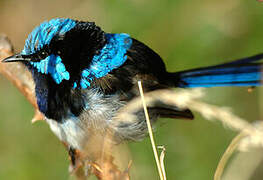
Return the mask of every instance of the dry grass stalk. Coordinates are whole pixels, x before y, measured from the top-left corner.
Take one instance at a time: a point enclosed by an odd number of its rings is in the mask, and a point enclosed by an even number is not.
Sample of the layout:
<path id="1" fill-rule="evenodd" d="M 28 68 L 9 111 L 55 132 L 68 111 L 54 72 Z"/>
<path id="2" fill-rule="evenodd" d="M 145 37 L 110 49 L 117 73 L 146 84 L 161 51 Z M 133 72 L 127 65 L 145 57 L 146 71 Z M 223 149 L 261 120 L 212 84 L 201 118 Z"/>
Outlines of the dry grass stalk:
<path id="1" fill-rule="evenodd" d="M 164 146 L 159 146 L 156 148 L 161 149 L 160 159 L 160 163 L 164 177 L 165 180 L 167 179 L 166 176 L 166 174 L 164 162 L 165 154 L 166 150 Z"/>
<path id="2" fill-rule="evenodd" d="M 185 90 L 181 89 L 176 91 L 170 90 L 159 90 L 151 92 L 145 94 L 144 99 L 149 107 L 152 103 L 153 105 L 155 101 L 163 102 L 163 103 L 177 106 L 181 108 L 188 108 L 199 113 L 208 120 L 217 120 L 221 122 L 225 126 L 231 129 L 242 133 L 242 139 L 240 135 L 236 138 L 235 138 L 226 151 L 219 163 L 217 171 L 214 177 L 219 180 L 223 172 L 226 163 L 233 151 L 238 147 L 244 149 L 244 147 L 248 148 L 252 146 L 259 146 L 263 147 L 263 127 L 262 123 L 258 124 L 254 126 L 243 119 L 238 117 L 230 112 L 228 108 L 219 107 L 201 102 L 199 99 L 203 97 L 204 94 L 202 89 L 195 89 Z M 141 108 L 140 98 L 135 99 L 122 109 L 121 110 L 120 117 L 126 116 L 127 117 Z"/>
<path id="3" fill-rule="evenodd" d="M 221 180 L 222 176 L 223 173 L 226 165 L 229 159 L 232 155 L 234 151 L 238 148 L 239 145 L 241 140 L 246 136 L 243 132 L 239 133 L 234 139 L 233 138 L 230 144 L 225 151 L 219 162 L 214 175 L 214 180 Z"/>
<path id="4" fill-rule="evenodd" d="M 216 120 L 220 121 L 223 125 L 228 127 L 238 132 L 242 131 L 246 134 L 255 137 L 263 137 L 263 132 L 258 129 L 259 128 L 254 127 L 244 119 L 238 117 L 229 111 L 229 108 L 219 107 L 201 102 L 202 101 L 198 100 L 204 96 L 203 89 L 191 89 L 183 90 L 185 89 L 175 90 L 158 90 L 150 92 L 145 94 L 144 98 L 149 107 L 154 102 L 158 101 L 178 107 L 184 109 L 188 108 L 194 111 L 199 112 L 202 116 L 208 120 Z M 121 109 L 120 116 L 128 116 L 132 113 L 137 111 L 142 107 L 140 98 L 135 98 L 137 99 L 132 100 L 128 105 Z M 263 142 L 263 138 L 261 141 Z"/>
<path id="5" fill-rule="evenodd" d="M 160 160 L 158 155 L 157 150 L 155 143 L 154 137 L 153 135 L 152 128 L 148 112 L 146 104 L 144 97 L 144 95 L 141 81 L 138 81 L 138 83 L 141 99 L 143 107 L 145 114 L 148 130 L 152 146 L 153 152 L 154 152 L 154 156 L 156 161 L 157 169 L 158 167 L 159 176 L 161 180 L 165 180 L 165 178 L 166 176 L 164 175 L 165 171 L 164 172 L 161 166 Z"/>

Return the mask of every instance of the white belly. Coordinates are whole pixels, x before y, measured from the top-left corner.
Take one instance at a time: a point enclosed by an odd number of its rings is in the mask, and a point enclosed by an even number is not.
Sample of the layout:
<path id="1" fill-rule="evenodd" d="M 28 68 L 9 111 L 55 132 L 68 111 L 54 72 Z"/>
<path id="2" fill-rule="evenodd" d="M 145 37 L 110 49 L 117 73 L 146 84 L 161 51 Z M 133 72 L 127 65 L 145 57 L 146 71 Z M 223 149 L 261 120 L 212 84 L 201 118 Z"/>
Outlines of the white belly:
<path id="1" fill-rule="evenodd" d="M 82 145 L 84 137 L 88 135 L 86 134 L 82 128 L 80 128 L 78 119 L 69 119 L 66 121 L 62 123 L 59 123 L 55 121 L 50 119 L 46 119 L 46 120 L 49 125 L 51 129 L 54 133 L 61 141 L 65 142 L 73 147 L 78 149 L 82 149 Z"/>

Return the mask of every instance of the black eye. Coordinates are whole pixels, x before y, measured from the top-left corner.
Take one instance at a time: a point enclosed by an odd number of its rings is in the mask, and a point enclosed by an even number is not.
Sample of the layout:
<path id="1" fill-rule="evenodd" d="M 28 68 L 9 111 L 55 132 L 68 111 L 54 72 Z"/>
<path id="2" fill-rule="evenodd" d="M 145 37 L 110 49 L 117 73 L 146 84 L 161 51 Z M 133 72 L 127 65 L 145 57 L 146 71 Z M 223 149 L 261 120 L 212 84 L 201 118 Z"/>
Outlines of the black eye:
<path id="1" fill-rule="evenodd" d="M 45 51 L 41 51 L 40 53 L 39 51 L 39 59 L 45 59 L 48 55 L 49 54 Z"/>

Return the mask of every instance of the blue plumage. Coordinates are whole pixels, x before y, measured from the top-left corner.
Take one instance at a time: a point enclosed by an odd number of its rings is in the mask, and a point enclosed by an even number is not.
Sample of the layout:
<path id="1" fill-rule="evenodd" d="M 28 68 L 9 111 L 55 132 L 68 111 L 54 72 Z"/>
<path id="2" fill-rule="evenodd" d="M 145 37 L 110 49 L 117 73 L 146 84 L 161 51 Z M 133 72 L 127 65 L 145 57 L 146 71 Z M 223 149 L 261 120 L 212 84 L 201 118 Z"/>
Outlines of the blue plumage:
<path id="1" fill-rule="evenodd" d="M 50 44 L 50 42 L 55 35 L 62 35 L 69 31 L 70 30 L 76 25 L 76 21 L 75 21 L 71 19 L 57 18 L 58 19 L 53 19 L 49 21 L 44 22 L 34 29 L 29 35 L 25 43 L 24 49 L 22 50 L 21 54 L 31 54 L 36 52 L 45 46 Z"/>
<path id="2" fill-rule="evenodd" d="M 183 83 L 179 84 L 179 87 L 204 87 L 225 86 L 260 86 L 261 84 L 260 79 L 261 81 L 261 73 L 260 71 L 261 67 L 259 66 L 246 66 L 244 67 L 228 67 L 222 68 L 208 69 L 197 71 L 193 71 L 180 74 L 180 78 Z"/>
<path id="3" fill-rule="evenodd" d="M 100 54 L 94 56 L 90 65 L 89 68 L 83 70 L 81 75 L 82 77 L 80 83 L 81 88 L 86 88 L 90 86 L 90 84 L 94 78 L 99 78 L 103 77 L 113 70 L 123 65 L 127 58 L 126 54 L 127 50 L 131 47 L 132 41 L 132 40 L 128 34 L 106 34 L 107 41 L 108 41 L 106 45 L 101 49 Z"/>
<path id="4" fill-rule="evenodd" d="M 127 51 L 130 47 L 132 43 L 132 40 L 128 34 L 106 34 L 106 39 L 107 37 L 108 42 L 101 50 L 100 54 L 94 56 L 89 67 L 83 70 L 81 74 L 80 87 L 84 89 L 90 86 L 90 84 L 94 78 L 100 78 L 106 75 L 113 70 L 119 67 L 126 61 L 127 57 L 125 55 Z M 51 54 L 47 57 L 39 62 L 35 62 L 31 61 L 30 63 L 33 67 L 37 69 L 37 71 L 43 74 L 50 74 L 56 83 L 59 84 L 64 80 L 70 80 L 70 73 L 66 70 L 65 66 L 62 62 L 61 56 Z M 77 86 L 76 81 L 73 85 L 75 89 Z"/>
<path id="5" fill-rule="evenodd" d="M 141 109 L 131 115 L 131 119 L 126 118 L 116 122 L 118 110 L 124 106 L 138 95 L 137 81 L 142 80 L 145 92 L 164 88 L 179 87 L 184 88 L 226 86 L 258 86 L 262 84 L 261 63 L 257 62 L 263 58 L 263 54 L 246 58 L 228 63 L 173 73 L 167 72 L 161 57 L 146 45 L 126 34 L 116 34 L 106 33 L 92 22 L 86 22 L 69 19 L 58 18 L 43 23 L 34 29 L 27 39 L 24 48 L 21 53 L 3 60 L 7 62 L 20 61 L 29 69 L 35 82 L 35 92 L 39 109 L 45 116 L 51 128 L 59 138 L 71 147 L 81 149 L 86 148 L 86 144 L 92 135 L 98 135 L 110 131 L 117 143 L 123 140 L 139 140 L 147 133 L 145 119 Z M 164 104 L 156 101 L 148 110 L 153 123 L 159 117 L 192 119 L 193 115 L 190 110 Z"/>
<path id="6" fill-rule="evenodd" d="M 105 34 L 107 41 L 106 45 L 102 48 L 99 54 L 94 56 L 91 62 L 89 67 L 85 69 L 81 72 L 80 88 L 85 89 L 89 87 L 94 78 L 99 78 L 103 77 L 113 70 L 119 67 L 126 61 L 127 57 L 125 54 L 132 44 L 132 40 L 128 34 L 121 33 L 123 34 Z M 59 18 L 43 23 L 33 30 L 26 41 L 22 54 L 27 55 L 35 53 L 40 50 L 45 46 L 49 45 L 51 40 L 56 36 L 62 36 L 73 28 L 76 24 L 75 20 Z M 39 73 L 46 74 L 50 74 L 55 82 L 59 84 L 64 80 L 70 80 L 70 73 L 66 69 L 59 55 L 50 54 L 46 58 L 36 62 L 32 61 L 30 63 Z M 78 87 L 77 81 L 73 83 L 73 88 Z"/>
<path id="7" fill-rule="evenodd" d="M 68 71 L 66 70 L 65 66 L 62 62 L 62 60 L 60 56 L 54 55 L 52 54 L 50 55 L 44 59 L 38 62 L 30 62 L 31 65 L 35 68 L 36 68 L 39 73 L 46 74 L 50 74 L 55 82 L 58 84 L 59 84 L 63 81 L 61 80 L 68 80 L 70 79 L 70 75 Z"/>
<path id="8" fill-rule="evenodd" d="M 179 78 L 180 80 L 178 84 L 179 87 L 187 88 L 202 87 L 230 86 L 259 86 L 263 83 L 261 82 L 262 76 L 262 65 L 254 62 L 261 60 L 262 55 L 258 55 L 227 63 L 221 64 L 219 65 L 196 69 L 175 73 Z"/>

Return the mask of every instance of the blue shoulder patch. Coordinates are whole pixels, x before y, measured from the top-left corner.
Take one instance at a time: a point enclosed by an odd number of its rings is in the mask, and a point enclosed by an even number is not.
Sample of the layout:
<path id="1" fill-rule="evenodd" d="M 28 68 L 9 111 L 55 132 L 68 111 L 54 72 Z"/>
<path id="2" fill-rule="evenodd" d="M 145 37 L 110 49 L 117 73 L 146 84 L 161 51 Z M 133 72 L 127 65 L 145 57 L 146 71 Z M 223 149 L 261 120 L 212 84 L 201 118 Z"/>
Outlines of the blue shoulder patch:
<path id="1" fill-rule="evenodd" d="M 106 75 L 114 69 L 115 69 L 123 65 L 127 58 L 126 54 L 127 50 L 131 47 L 132 43 L 132 40 L 128 34 L 121 33 L 123 34 L 105 34 L 105 35 L 107 39 L 107 43 L 101 50 L 99 55 L 94 56 L 90 65 L 89 68 L 83 70 L 81 75 L 82 77 L 78 87 L 77 83 L 74 83 L 73 88 L 79 87 L 80 85 L 80 88 L 84 89 L 90 86 L 91 82 L 96 78 L 100 78 Z"/>
<path id="2" fill-rule="evenodd" d="M 71 19 L 58 18 L 48 21 L 44 22 L 34 29 L 29 35 L 25 42 L 25 44 L 24 48 L 21 53 L 26 55 L 34 53 L 38 50 L 42 48 L 44 45 L 48 45 L 54 36 L 58 34 L 61 35 L 65 34 L 66 32 L 70 30 L 76 25 L 76 21 L 75 21 Z"/>

